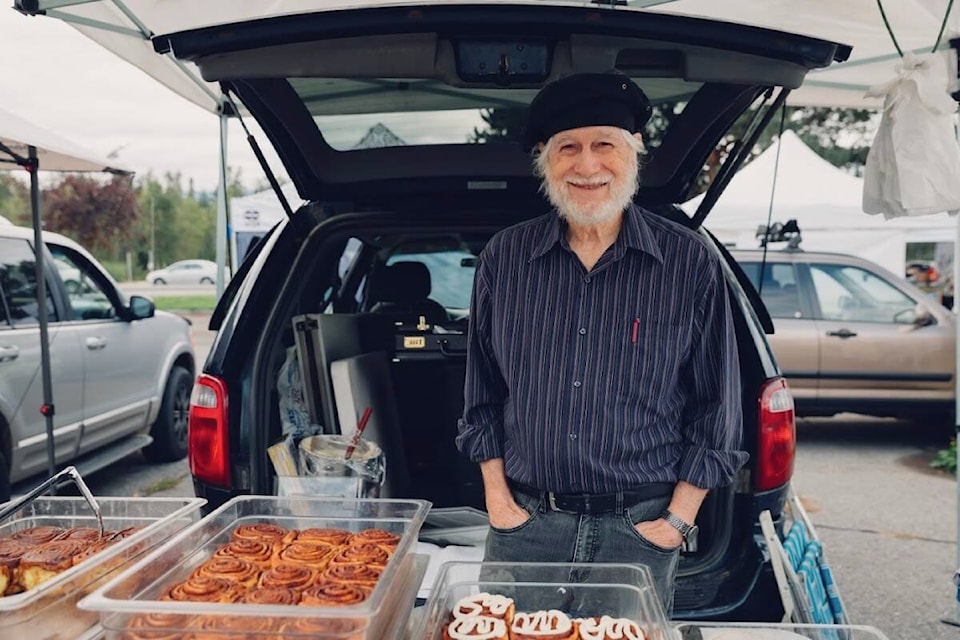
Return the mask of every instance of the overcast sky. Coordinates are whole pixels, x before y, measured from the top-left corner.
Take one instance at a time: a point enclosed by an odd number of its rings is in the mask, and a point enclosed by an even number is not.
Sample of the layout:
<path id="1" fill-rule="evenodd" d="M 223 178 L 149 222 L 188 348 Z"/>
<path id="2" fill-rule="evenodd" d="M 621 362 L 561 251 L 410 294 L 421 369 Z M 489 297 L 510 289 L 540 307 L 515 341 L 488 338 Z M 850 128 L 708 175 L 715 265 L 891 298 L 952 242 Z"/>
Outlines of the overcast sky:
<path id="1" fill-rule="evenodd" d="M 152 171 L 158 178 L 167 172 L 179 171 L 184 177 L 184 186 L 191 177 L 197 189 L 214 190 L 217 183 L 219 143 L 219 124 L 216 116 L 183 99 L 59 20 L 45 17 L 26 17 L 11 9 L 9 3 L 1 3 L 0 16 L 0 107 L 54 132 L 101 156 L 116 151 L 118 162 L 142 175 Z M 232 121 L 228 141 L 228 164 L 242 169 L 242 178 L 249 189 L 264 176 L 237 123 Z M 248 122 L 278 175 L 285 178 L 285 173 L 255 123 Z"/>

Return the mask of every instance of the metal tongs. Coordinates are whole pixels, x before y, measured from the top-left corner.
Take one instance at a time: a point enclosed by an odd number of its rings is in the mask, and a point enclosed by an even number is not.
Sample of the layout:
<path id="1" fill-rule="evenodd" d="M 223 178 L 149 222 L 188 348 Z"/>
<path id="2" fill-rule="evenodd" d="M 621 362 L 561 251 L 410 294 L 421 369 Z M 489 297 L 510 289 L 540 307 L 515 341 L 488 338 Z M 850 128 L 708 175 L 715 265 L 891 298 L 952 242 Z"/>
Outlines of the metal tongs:
<path id="1" fill-rule="evenodd" d="M 68 481 L 73 481 L 91 508 L 97 519 L 100 538 L 104 536 L 104 526 L 100 507 L 75 467 L 70 465 L 53 476 L 16 501 L 0 507 L 0 523 L 23 507 L 53 488 L 55 488 Z"/>

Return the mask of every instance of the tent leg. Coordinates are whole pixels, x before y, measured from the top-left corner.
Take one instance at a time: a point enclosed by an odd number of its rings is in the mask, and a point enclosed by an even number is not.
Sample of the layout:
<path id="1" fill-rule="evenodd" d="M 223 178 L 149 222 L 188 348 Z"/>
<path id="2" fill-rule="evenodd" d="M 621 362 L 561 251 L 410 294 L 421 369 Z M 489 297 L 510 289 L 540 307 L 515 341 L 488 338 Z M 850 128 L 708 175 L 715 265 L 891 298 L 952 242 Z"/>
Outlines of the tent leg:
<path id="1" fill-rule="evenodd" d="M 44 271 L 45 246 L 42 239 L 38 177 L 39 164 L 36 147 L 29 146 L 29 160 L 31 213 L 34 238 L 38 310 L 40 335 L 43 405 L 40 409 L 45 418 L 46 434 L 46 444 L 49 477 L 55 476 L 56 471 L 54 436 L 54 407 L 52 395 L 52 382 L 48 332 L 47 295 Z"/>
<path id="2" fill-rule="evenodd" d="M 216 237 L 216 252 L 217 274 L 216 293 L 218 301 L 222 294 L 225 284 L 225 274 L 227 239 L 227 182 L 228 176 L 227 155 L 228 116 L 224 106 L 225 102 L 222 98 L 219 117 L 220 133 L 220 154 L 219 177 L 217 200 Z"/>

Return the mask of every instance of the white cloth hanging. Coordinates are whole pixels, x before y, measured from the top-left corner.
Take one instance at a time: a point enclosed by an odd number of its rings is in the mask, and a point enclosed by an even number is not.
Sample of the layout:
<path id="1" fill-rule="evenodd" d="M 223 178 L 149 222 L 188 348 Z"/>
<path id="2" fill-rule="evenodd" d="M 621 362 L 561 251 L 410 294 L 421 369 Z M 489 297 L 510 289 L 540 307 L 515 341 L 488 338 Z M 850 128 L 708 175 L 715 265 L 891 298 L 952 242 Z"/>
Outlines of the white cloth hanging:
<path id="1" fill-rule="evenodd" d="M 884 106 L 880 125 L 866 162 L 863 195 L 863 211 L 872 214 L 883 214 L 886 218 L 932 214 L 947 211 L 954 214 L 960 209 L 960 147 L 957 143 L 952 114 L 957 110 L 957 102 L 948 94 L 951 78 L 947 56 L 952 50 L 930 54 L 905 54 L 897 68 L 897 76 L 884 84 L 872 87 L 866 96 L 884 98 Z"/>

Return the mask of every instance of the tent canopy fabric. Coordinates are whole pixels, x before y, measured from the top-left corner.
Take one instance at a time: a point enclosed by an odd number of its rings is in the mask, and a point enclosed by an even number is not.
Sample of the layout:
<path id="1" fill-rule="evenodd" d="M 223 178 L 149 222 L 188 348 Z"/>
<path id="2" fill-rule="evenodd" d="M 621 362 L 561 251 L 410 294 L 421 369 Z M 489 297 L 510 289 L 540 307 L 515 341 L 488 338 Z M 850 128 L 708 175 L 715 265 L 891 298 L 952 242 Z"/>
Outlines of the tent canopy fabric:
<path id="1" fill-rule="evenodd" d="M 78 172 L 106 171 L 120 173 L 129 172 L 110 160 L 103 158 L 52 132 L 12 113 L 0 109 L 0 143 L 22 158 L 28 158 L 28 146 L 35 146 L 40 170 L 45 171 Z M 0 170 L 17 168 L 17 166 L 0 161 Z M 7 154 L 0 150 L 0 160 L 7 160 Z"/>
<path id="2" fill-rule="evenodd" d="M 757 228 L 767 223 L 773 191 L 772 223 L 796 219 L 803 239 L 801 247 L 807 250 L 851 253 L 880 264 L 894 273 L 903 274 L 907 242 L 954 242 L 957 221 L 946 214 L 885 220 L 879 216 L 868 216 L 861 211 L 862 179 L 838 169 L 805 145 L 793 131 L 786 130 L 779 143 L 775 142 L 735 175 L 705 221 L 705 226 L 724 243 L 735 248 L 758 248 Z M 696 210 L 703 196 L 699 196 L 681 205 L 690 215 Z"/>
<path id="3" fill-rule="evenodd" d="M 892 78 L 898 57 L 875 0 L 722 0 L 629 0 L 626 7 L 595 8 L 599 11 L 618 12 L 633 9 L 698 16 L 806 34 L 855 46 L 850 61 L 811 73 L 802 87 L 792 93 L 789 102 L 796 105 L 860 107 L 880 107 L 881 101 L 863 97 L 868 88 Z M 129 15 L 111 1 L 32 0 L 39 11 L 68 22 L 90 38 L 147 73 L 178 94 L 212 112 L 219 110 L 219 89 L 203 80 L 194 65 L 156 54 L 149 39 L 151 35 L 166 34 L 220 24 L 317 11 L 316 0 L 208 0 L 200 4 L 192 0 L 126 0 L 123 4 Z M 883 5 L 902 51 L 928 52 L 933 48 L 944 17 L 948 0 L 895 0 Z M 422 4 L 422 0 L 324 0 L 323 11 L 373 6 Z M 940 48 L 947 48 L 950 35 L 960 32 L 960 2 L 950 13 Z M 452 4 L 451 0 L 433 0 L 433 4 Z M 15 6 L 23 10 L 24 0 L 15 0 Z M 582 8 L 584 2 L 565 2 Z"/>

